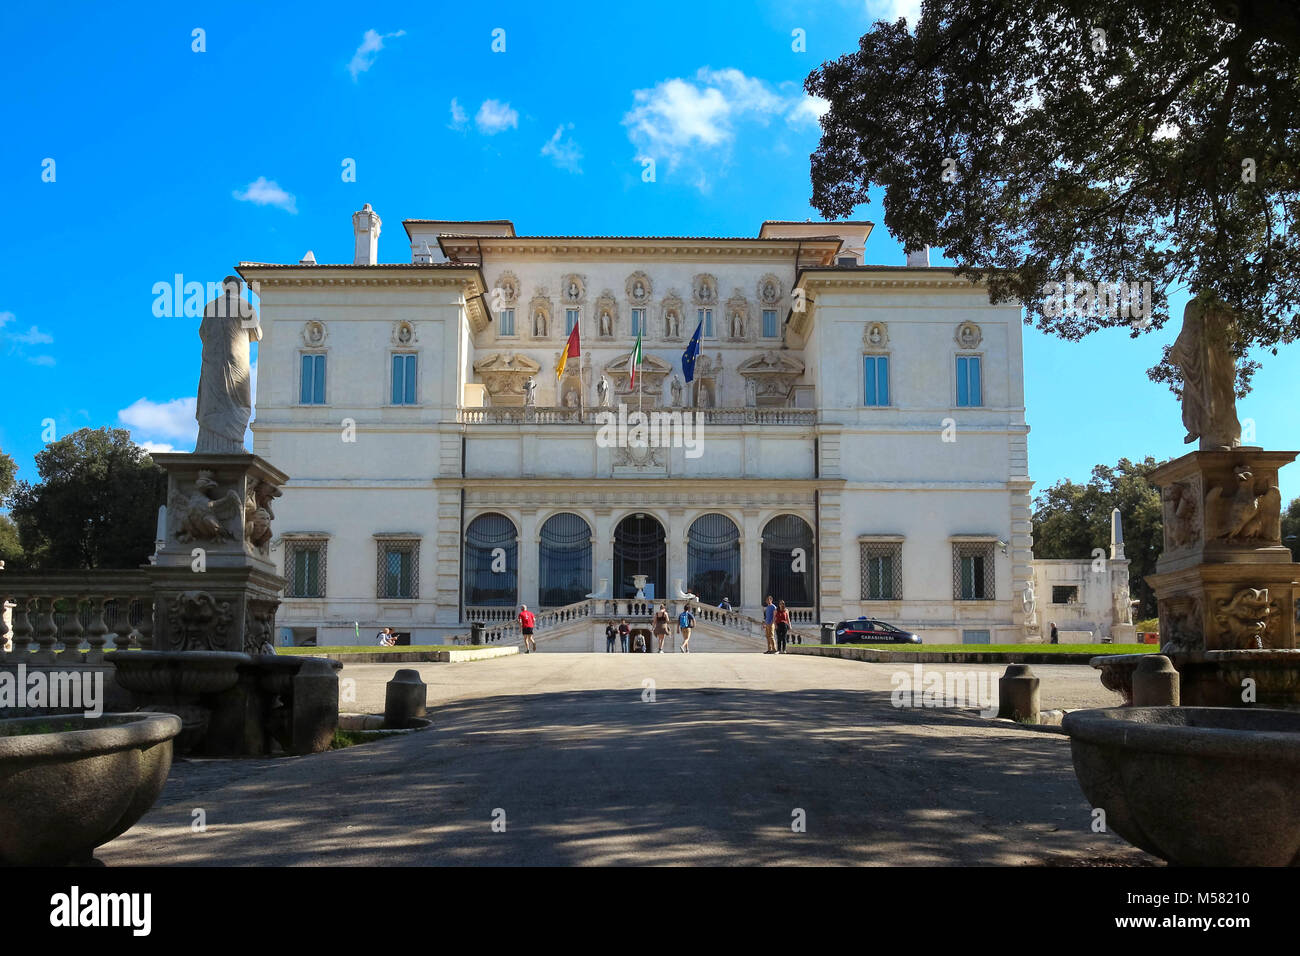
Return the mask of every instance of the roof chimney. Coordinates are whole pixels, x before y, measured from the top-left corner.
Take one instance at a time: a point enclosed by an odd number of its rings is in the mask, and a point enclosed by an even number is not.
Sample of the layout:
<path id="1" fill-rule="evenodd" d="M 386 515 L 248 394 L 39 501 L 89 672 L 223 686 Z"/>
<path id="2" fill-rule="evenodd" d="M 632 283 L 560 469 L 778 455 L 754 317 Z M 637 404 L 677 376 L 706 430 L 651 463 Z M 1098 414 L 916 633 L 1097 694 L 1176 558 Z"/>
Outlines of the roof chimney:
<path id="1" fill-rule="evenodd" d="M 353 214 L 353 220 L 355 239 L 354 265 L 377 265 L 377 241 L 380 233 L 381 219 L 366 202 L 361 210 Z"/>
<path id="2" fill-rule="evenodd" d="M 413 255 L 413 262 L 420 264 L 432 264 L 434 261 L 434 255 L 426 239 L 421 241 L 420 249 Z"/>
<path id="3" fill-rule="evenodd" d="M 927 268 L 930 266 L 929 257 L 929 247 L 925 246 L 917 250 L 906 251 L 906 267 L 922 267 Z"/>

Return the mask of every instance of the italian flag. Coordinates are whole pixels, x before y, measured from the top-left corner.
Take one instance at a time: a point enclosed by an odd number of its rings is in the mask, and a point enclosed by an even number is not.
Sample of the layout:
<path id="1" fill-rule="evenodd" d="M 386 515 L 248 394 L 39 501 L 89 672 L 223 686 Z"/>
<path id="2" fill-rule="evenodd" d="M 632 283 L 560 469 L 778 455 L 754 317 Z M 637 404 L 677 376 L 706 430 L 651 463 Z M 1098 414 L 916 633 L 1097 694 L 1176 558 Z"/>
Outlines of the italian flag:
<path id="1" fill-rule="evenodd" d="M 633 351 L 629 359 L 629 390 L 634 389 L 636 385 L 638 371 L 643 359 L 641 334 L 638 332 L 638 337 Z"/>
<path id="2" fill-rule="evenodd" d="M 557 381 L 564 375 L 568 357 L 580 357 L 580 344 L 579 327 L 576 323 L 570 335 L 566 347 L 562 352 L 557 360 L 556 373 Z"/>

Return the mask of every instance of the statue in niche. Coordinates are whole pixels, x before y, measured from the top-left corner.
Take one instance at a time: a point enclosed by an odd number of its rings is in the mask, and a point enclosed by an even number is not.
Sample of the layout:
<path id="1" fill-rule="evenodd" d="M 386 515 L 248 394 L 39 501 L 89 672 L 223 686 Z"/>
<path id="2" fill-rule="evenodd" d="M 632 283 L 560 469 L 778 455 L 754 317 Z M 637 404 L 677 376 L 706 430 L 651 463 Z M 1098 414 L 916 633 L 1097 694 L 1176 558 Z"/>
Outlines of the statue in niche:
<path id="1" fill-rule="evenodd" d="M 733 338 L 743 338 L 745 334 L 744 325 L 744 315 L 738 310 L 731 312 L 730 333 Z"/>
<path id="2" fill-rule="evenodd" d="M 199 427 L 195 453 L 245 454 L 244 437 L 252 411 L 250 359 L 250 341 L 260 341 L 262 335 L 256 312 L 240 292 L 240 280 L 234 276 L 226 276 L 221 296 L 206 305 L 199 329 L 202 346 L 201 368 L 196 407 L 196 417 Z"/>
<path id="3" fill-rule="evenodd" d="M 547 334 L 547 322 L 545 312 L 540 309 L 535 312 L 533 327 L 533 335 L 537 337 L 545 337 Z"/>
<path id="4" fill-rule="evenodd" d="M 530 376 L 524 384 L 525 399 L 524 403 L 526 407 L 534 407 L 536 404 L 536 393 L 538 385 L 535 379 Z"/>
<path id="5" fill-rule="evenodd" d="M 679 376 L 674 375 L 670 385 L 671 399 L 671 403 L 672 407 L 681 407 L 683 395 L 683 383 Z"/>
<path id="6" fill-rule="evenodd" d="M 568 296 L 571 301 L 575 301 L 579 298 L 580 290 L 576 280 L 571 279 L 568 288 Z"/>
<path id="7" fill-rule="evenodd" d="M 1200 439 L 1199 450 L 1225 450 L 1241 445 L 1241 427 L 1236 412 L 1236 359 L 1233 351 L 1237 334 L 1232 315 L 1225 307 L 1197 297 L 1189 302 L 1184 311 L 1183 326 L 1169 354 L 1169 361 L 1178 367 L 1182 378 L 1182 420 L 1187 431 L 1184 444 Z"/>
<path id="8" fill-rule="evenodd" d="M 610 407 L 611 384 L 607 376 L 602 374 L 596 386 L 598 405 L 601 407 Z"/>
<path id="9" fill-rule="evenodd" d="M 667 333 L 667 337 L 672 338 L 681 338 L 681 318 L 679 313 L 676 309 L 668 311 L 666 315 Z"/>
<path id="10" fill-rule="evenodd" d="M 610 336 L 613 334 L 612 323 L 612 317 L 608 309 L 601 311 L 599 322 L 600 335 L 605 336 Z"/>
<path id="11" fill-rule="evenodd" d="M 645 288 L 643 283 L 639 279 L 634 283 L 633 294 L 633 298 L 639 302 L 645 298 Z"/>

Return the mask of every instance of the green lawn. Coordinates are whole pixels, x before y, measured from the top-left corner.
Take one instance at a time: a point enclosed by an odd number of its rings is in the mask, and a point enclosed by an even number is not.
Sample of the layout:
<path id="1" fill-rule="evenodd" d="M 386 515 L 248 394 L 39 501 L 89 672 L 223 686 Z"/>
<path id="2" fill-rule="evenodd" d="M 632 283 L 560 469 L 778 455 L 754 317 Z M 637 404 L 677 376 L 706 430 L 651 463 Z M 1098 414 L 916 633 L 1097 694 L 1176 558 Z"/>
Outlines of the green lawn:
<path id="1" fill-rule="evenodd" d="M 892 644 L 841 644 L 837 646 L 908 652 L 937 653 L 954 652 L 981 653 L 1085 653 L 1094 655 L 1113 654 L 1158 653 L 1158 646 L 1149 644 L 1090 644 L 928 644 L 914 645 Z"/>
<path id="2" fill-rule="evenodd" d="M 422 645 L 403 646 L 353 645 L 307 647 L 309 646 L 277 647 L 276 654 L 283 655 L 318 656 L 328 654 L 366 653 L 390 653 L 427 652 L 445 650 L 460 650 L 473 649 L 473 645 Z M 477 645 L 483 647 L 489 645 Z"/>

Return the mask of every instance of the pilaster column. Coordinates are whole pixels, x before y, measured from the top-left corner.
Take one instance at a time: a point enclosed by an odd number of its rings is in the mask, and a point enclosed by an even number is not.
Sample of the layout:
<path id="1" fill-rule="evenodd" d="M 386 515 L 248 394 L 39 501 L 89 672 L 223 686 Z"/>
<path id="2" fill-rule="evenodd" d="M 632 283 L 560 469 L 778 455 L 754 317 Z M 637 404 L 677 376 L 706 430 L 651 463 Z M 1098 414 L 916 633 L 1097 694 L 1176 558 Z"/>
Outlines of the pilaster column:
<path id="1" fill-rule="evenodd" d="M 748 614 L 752 615 L 761 608 L 762 595 L 761 540 L 761 529 L 758 513 L 746 511 L 743 515 L 743 524 L 741 538 L 741 558 L 742 592 L 739 596 L 742 609 Z"/>

